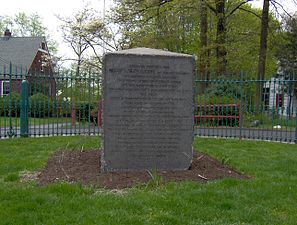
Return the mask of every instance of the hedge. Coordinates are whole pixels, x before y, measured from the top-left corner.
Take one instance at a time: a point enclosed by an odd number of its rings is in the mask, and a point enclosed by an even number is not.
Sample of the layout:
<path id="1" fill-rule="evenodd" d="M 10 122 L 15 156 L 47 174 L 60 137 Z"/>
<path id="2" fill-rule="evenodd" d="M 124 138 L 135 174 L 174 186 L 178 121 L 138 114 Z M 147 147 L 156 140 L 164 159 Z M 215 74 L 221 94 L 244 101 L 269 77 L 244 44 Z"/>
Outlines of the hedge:
<path id="1" fill-rule="evenodd" d="M 20 94 L 18 93 L 12 92 L 11 95 L 11 116 L 16 117 L 18 117 L 20 114 Z M 0 98 L 0 116 L 9 116 L 9 95 L 7 95 L 5 96 Z"/>

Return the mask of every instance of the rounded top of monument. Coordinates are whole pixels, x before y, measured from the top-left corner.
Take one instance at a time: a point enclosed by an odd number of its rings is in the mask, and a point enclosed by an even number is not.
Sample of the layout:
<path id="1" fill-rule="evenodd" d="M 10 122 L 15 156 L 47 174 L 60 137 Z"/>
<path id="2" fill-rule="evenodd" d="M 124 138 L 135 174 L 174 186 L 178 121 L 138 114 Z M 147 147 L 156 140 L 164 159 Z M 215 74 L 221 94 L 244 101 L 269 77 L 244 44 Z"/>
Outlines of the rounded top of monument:
<path id="1" fill-rule="evenodd" d="M 140 48 L 134 48 L 130 49 L 111 52 L 106 53 L 106 55 L 112 54 L 127 55 L 144 55 L 161 56 L 165 56 L 182 57 L 193 57 L 192 55 L 179 53 L 173 52 L 168 51 L 159 49 L 154 49 L 142 47 L 138 47 Z"/>

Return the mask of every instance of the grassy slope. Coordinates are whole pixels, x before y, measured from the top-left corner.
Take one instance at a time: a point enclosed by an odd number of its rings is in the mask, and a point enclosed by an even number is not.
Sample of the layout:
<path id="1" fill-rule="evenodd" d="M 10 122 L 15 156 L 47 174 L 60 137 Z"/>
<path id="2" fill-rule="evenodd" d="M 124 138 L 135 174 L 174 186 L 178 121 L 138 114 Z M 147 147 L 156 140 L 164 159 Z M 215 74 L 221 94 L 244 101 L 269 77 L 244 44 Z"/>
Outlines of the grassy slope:
<path id="1" fill-rule="evenodd" d="M 98 148 L 99 144 L 98 137 L 57 137 L 53 138 L 23 139 L 6 140 L 0 141 L 0 224 L 221 224 L 296 224 L 297 218 L 297 150 L 296 145 L 291 145 L 261 142 L 231 140 L 195 139 L 195 148 L 206 152 L 254 177 L 250 180 L 233 180 L 229 179 L 202 184 L 187 182 L 180 184 L 171 183 L 154 188 L 134 188 L 121 194 L 69 184 L 57 184 L 46 187 L 39 187 L 33 183 L 20 183 L 18 179 L 18 172 L 26 170 L 35 170 L 43 166 L 50 153 L 59 149 L 81 149 Z"/>

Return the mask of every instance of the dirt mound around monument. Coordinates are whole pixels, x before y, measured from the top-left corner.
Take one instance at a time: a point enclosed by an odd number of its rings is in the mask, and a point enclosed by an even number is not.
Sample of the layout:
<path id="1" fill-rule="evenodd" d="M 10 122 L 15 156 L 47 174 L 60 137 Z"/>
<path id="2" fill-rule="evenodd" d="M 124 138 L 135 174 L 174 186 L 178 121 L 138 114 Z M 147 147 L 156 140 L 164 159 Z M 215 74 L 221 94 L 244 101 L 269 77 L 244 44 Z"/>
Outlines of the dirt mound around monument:
<path id="1" fill-rule="evenodd" d="M 86 150 L 82 151 L 58 151 L 49 159 L 44 169 L 39 173 L 38 180 L 41 185 L 46 185 L 50 183 L 66 181 L 66 182 L 77 183 L 81 183 L 85 185 L 93 185 L 109 189 L 121 189 L 131 187 L 135 185 L 146 183 L 153 179 L 161 178 L 161 181 L 166 182 L 172 181 L 179 182 L 188 180 L 202 182 L 230 177 L 230 178 L 245 179 L 248 177 L 221 163 L 217 160 L 204 153 L 198 152 L 195 151 L 191 168 L 185 171 L 170 171 L 158 172 L 158 176 L 154 175 L 154 173 L 150 171 L 134 172 L 100 172 L 100 151 L 96 150 Z"/>

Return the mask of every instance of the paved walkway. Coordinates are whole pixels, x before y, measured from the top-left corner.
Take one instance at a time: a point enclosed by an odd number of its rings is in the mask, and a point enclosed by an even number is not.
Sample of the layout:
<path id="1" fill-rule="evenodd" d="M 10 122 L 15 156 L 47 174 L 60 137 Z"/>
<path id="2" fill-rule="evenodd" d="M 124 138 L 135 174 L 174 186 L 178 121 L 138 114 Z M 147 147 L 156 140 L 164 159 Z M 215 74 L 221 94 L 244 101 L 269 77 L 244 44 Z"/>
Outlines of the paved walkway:
<path id="1" fill-rule="evenodd" d="M 101 129 L 93 125 L 80 126 L 76 125 L 73 129 L 71 123 L 61 123 L 57 124 L 48 124 L 32 126 L 29 126 L 29 136 L 47 136 L 68 135 L 76 135 L 85 134 L 92 135 L 99 134 L 101 133 Z M 3 128 L 4 127 L 0 128 L 0 138 L 7 138 L 11 135 L 12 136 L 20 136 L 20 127 L 15 127 L 11 130 L 10 131 L 9 127 Z"/>
<path id="2" fill-rule="evenodd" d="M 249 139 L 264 140 L 276 141 L 287 142 L 295 142 L 297 137 L 295 131 L 281 130 L 254 129 L 252 129 L 242 128 L 241 130 L 238 128 L 196 128 L 195 131 L 195 135 L 200 136 L 209 136 L 224 137 Z"/>
<path id="3" fill-rule="evenodd" d="M 274 141 L 287 142 L 291 143 L 296 142 L 296 135 L 295 131 L 281 130 L 253 129 L 241 128 L 243 129 L 235 128 L 219 128 L 215 127 L 213 128 L 195 128 L 194 135 L 198 136 L 213 137 L 238 138 L 249 139 Z M 79 127 L 79 126 L 72 128 L 71 123 L 63 123 L 59 124 L 48 124 L 37 126 L 29 126 L 29 136 L 46 136 L 69 135 L 98 135 L 102 133 L 102 130 L 96 126 L 92 125 L 88 126 L 89 125 Z M 12 133 L 8 127 L 6 128 L 0 128 L 0 138 L 8 138 L 10 134 L 13 134 L 13 136 L 20 136 L 20 127 L 13 128 Z"/>

